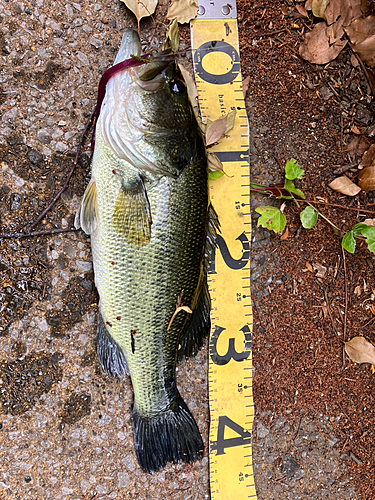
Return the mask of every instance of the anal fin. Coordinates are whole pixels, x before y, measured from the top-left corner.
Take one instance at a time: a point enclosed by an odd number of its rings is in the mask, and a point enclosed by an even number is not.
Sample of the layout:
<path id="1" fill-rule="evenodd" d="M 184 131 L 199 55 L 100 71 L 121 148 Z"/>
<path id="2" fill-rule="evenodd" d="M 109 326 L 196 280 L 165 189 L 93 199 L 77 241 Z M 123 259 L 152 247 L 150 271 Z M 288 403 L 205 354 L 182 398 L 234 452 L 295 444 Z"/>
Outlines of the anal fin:
<path id="1" fill-rule="evenodd" d="M 121 348 L 114 338 L 109 333 L 104 323 L 101 313 L 99 310 L 97 321 L 97 354 L 103 369 L 107 374 L 111 376 L 123 377 L 130 374 L 127 365 L 124 354 Z"/>
<path id="2" fill-rule="evenodd" d="M 144 246 L 149 243 L 151 235 L 151 226 L 152 222 L 150 206 L 143 180 L 139 178 L 129 186 L 122 185 L 119 191 L 112 217 L 113 223 L 118 234 L 124 236 L 127 242 L 135 246 Z"/>

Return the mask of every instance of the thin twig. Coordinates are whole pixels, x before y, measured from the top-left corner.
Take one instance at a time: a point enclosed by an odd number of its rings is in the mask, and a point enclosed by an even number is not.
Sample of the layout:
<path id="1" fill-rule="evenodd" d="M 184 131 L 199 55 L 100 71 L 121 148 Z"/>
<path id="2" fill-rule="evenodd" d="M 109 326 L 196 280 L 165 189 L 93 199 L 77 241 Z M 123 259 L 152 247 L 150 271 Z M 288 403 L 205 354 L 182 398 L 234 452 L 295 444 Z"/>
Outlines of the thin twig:
<path id="1" fill-rule="evenodd" d="M 334 174 L 340 174 L 345 172 L 348 170 L 349 170 L 354 167 L 358 167 L 358 161 L 345 165 L 342 166 L 333 171 Z"/>
<path id="2" fill-rule="evenodd" d="M 295 201 L 303 203 L 308 203 L 325 205 L 338 208 L 345 210 L 351 210 L 358 211 L 358 208 L 354 207 L 344 206 L 339 204 L 335 204 L 328 202 L 324 201 L 312 200 L 306 200 L 295 198 L 294 199 Z M 264 191 L 260 189 L 250 188 L 250 191 L 257 192 L 261 194 L 267 194 L 267 187 L 265 186 L 266 189 Z M 371 214 L 375 216 L 375 211 L 368 210 L 360 208 L 360 212 L 368 213 Z"/>
<path id="3" fill-rule="evenodd" d="M 332 316 L 331 311 L 329 304 L 327 293 L 326 289 L 324 287 L 323 291 L 324 289 L 325 300 L 327 305 L 327 309 L 331 322 L 334 333 L 336 333 L 337 336 L 338 334 L 338 332 Z"/>
<path id="4" fill-rule="evenodd" d="M 327 218 L 319 211 L 318 212 L 320 217 L 322 217 L 325 221 L 331 225 L 331 226 L 335 231 L 338 234 L 342 235 L 342 231 L 331 221 Z M 312 205 L 312 204 L 308 202 L 308 205 L 314 209 L 316 208 Z"/>
<path id="5" fill-rule="evenodd" d="M 342 252 L 343 260 L 344 273 L 345 293 L 345 302 L 344 319 L 343 338 L 344 343 L 346 338 L 347 320 L 348 298 L 348 290 L 346 264 L 345 253 L 344 248 L 341 248 Z"/>
<path id="6" fill-rule="evenodd" d="M 342 98 L 341 97 L 334 88 L 331 83 L 326 80 L 327 85 L 328 84 L 332 91 L 339 100 L 342 101 Z"/>
<path id="7" fill-rule="evenodd" d="M 80 155 L 83 141 L 84 137 L 86 133 L 90 127 L 96 111 L 96 106 L 95 106 L 83 131 L 80 137 L 73 165 L 66 179 L 64 184 L 47 207 L 38 217 L 35 221 L 28 226 L 24 232 L 27 235 L 44 217 L 53 207 L 62 194 L 66 189 L 71 177 L 73 174 L 77 165 L 78 159 Z"/>
<path id="8" fill-rule="evenodd" d="M 0 233 L 0 238 L 7 239 L 12 239 L 30 237 L 45 235 L 52 234 L 56 234 L 69 232 L 73 232 L 78 231 L 74 228 L 57 228 L 55 229 L 49 229 L 37 231 L 29 232 L 5 233 Z"/>
<path id="9" fill-rule="evenodd" d="M 349 37 L 347 37 L 349 41 L 350 48 L 352 52 L 356 57 L 366 77 L 371 90 L 373 96 L 375 96 L 375 90 L 370 76 L 363 62 L 357 53 L 353 51 Z"/>

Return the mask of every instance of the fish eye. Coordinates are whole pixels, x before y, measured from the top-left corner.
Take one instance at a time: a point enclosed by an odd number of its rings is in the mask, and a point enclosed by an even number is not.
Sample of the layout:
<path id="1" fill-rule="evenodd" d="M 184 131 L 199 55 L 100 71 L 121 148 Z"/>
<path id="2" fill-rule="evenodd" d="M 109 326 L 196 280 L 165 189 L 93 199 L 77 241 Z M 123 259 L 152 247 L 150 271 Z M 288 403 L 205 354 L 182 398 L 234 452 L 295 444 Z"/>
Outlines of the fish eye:
<path id="1" fill-rule="evenodd" d="M 177 79 L 173 79 L 172 81 L 171 79 L 170 85 L 172 92 L 177 95 L 182 95 L 186 90 L 185 83 L 184 85 L 183 81 Z"/>

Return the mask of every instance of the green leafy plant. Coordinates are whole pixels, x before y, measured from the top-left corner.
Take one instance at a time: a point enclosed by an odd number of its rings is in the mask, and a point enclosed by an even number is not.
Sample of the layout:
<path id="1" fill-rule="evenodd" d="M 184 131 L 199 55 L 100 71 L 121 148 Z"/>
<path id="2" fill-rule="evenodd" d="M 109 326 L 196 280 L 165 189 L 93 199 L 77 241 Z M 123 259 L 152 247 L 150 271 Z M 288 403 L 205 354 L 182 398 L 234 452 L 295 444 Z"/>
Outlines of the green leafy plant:
<path id="1" fill-rule="evenodd" d="M 342 247 L 350 253 L 354 253 L 356 246 L 355 236 L 361 236 L 365 239 L 368 246 L 369 251 L 375 253 L 375 226 L 369 226 L 363 223 L 359 223 L 354 226 L 349 232 L 344 235 L 342 242 Z"/>
<path id="2" fill-rule="evenodd" d="M 307 203 L 308 206 L 300 212 L 300 219 L 303 227 L 307 229 L 312 229 L 317 223 L 319 216 L 325 220 L 333 228 L 334 232 L 342 237 L 342 247 L 350 253 L 354 253 L 356 246 L 356 242 L 355 237 L 366 241 L 369 251 L 375 253 L 375 227 L 362 223 L 356 224 L 350 231 L 345 234 L 331 221 L 322 214 L 313 204 L 320 203 L 314 200 L 306 200 L 305 194 L 295 186 L 294 181 L 297 179 L 302 179 L 304 175 L 304 171 L 298 164 L 295 159 L 291 159 L 285 166 L 285 179 L 284 184 L 279 184 L 272 186 L 266 186 L 250 183 L 251 190 L 277 199 L 292 200 L 299 207 L 301 202 Z M 283 212 L 285 205 L 284 203 L 280 208 L 269 206 L 258 207 L 254 210 L 260 214 L 257 225 L 280 234 L 284 231 L 287 221 Z M 343 206 L 340 208 L 347 208 Z"/>

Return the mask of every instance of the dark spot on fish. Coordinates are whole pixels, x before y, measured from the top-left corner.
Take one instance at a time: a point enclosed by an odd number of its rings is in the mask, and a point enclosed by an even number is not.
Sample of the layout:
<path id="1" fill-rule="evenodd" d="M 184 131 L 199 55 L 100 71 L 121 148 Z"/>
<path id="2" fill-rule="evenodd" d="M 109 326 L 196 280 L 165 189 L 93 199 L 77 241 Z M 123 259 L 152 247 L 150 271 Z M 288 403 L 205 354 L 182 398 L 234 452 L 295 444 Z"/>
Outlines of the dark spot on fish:
<path id="1" fill-rule="evenodd" d="M 112 327 L 112 323 L 111 323 L 108 321 L 106 321 L 106 324 L 111 327 Z"/>
<path id="2" fill-rule="evenodd" d="M 111 261 L 111 265 L 114 265 L 115 264 L 114 261 Z"/>
<path id="3" fill-rule="evenodd" d="M 117 316 L 116 318 L 119 322 L 121 320 L 121 316 Z"/>
<path id="4" fill-rule="evenodd" d="M 135 349 L 135 338 L 136 330 L 131 330 L 131 346 L 132 352 L 134 355 Z"/>
<path id="5" fill-rule="evenodd" d="M 116 174 L 117 173 L 116 169 L 113 169 L 112 172 L 114 174 Z"/>

